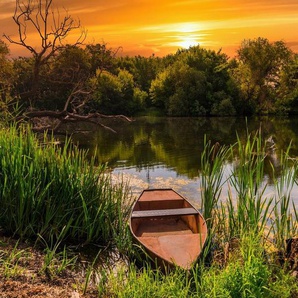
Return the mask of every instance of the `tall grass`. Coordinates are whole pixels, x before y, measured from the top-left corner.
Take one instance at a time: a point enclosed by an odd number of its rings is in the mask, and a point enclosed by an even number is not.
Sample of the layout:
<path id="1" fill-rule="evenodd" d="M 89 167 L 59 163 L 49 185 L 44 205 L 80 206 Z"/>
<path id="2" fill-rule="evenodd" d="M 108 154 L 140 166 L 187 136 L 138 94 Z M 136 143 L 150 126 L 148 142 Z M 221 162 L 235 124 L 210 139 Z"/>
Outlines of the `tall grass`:
<path id="1" fill-rule="evenodd" d="M 68 241 L 80 245 L 91 243 L 105 245 L 114 239 L 114 235 L 118 235 L 119 239 L 124 217 L 128 215 L 129 206 L 124 203 L 129 198 L 128 188 L 124 185 L 118 186 L 113 185 L 104 165 L 96 166 L 93 159 L 87 163 L 86 152 L 79 150 L 68 142 L 62 147 L 56 146 L 53 138 L 49 140 L 45 134 L 41 141 L 27 128 L 17 128 L 13 126 L 8 129 L 1 129 L 0 134 L 0 225 L 5 232 L 16 236 L 35 239 L 41 238 L 48 243 L 55 243 L 55 239 L 60 242 Z"/>
<path id="2" fill-rule="evenodd" d="M 212 235 L 214 248 L 221 240 L 223 245 L 231 239 L 240 237 L 243 233 L 252 232 L 256 235 L 263 234 L 263 242 L 273 242 L 275 249 L 285 252 L 286 248 L 286 240 L 297 236 L 298 232 L 297 221 L 297 210 L 291 200 L 291 192 L 296 181 L 298 170 L 298 164 L 296 160 L 289 157 L 290 147 L 284 152 L 280 152 L 279 163 L 281 167 L 278 178 L 273 179 L 275 194 L 266 193 L 268 184 L 264 179 L 264 165 L 270 161 L 265 141 L 260 130 L 254 134 L 250 134 L 243 140 L 237 137 L 237 142 L 228 148 L 222 147 L 214 159 L 214 147 L 207 141 L 201 157 L 202 173 L 201 179 L 202 183 L 202 204 L 203 212 L 209 226 L 209 231 Z M 225 182 L 228 186 L 228 193 L 223 193 L 223 175 L 226 158 L 234 161 L 234 165 L 229 174 L 225 173 Z M 271 164 L 272 175 L 275 176 L 275 168 Z"/>
<path id="3" fill-rule="evenodd" d="M 234 197 L 230 191 L 228 195 L 228 216 L 229 224 L 228 229 L 231 237 L 240 235 L 242 231 L 249 231 L 254 230 L 256 234 L 264 230 L 271 212 L 270 209 L 272 202 L 272 198 L 268 198 L 264 195 L 267 187 L 266 183 L 263 184 L 264 174 L 264 166 L 266 155 L 266 145 L 261 136 L 261 131 L 259 131 L 254 135 L 248 135 L 246 140 L 243 141 L 237 136 L 237 142 L 231 151 L 232 159 L 236 161 L 235 165 L 229 180 L 229 184 L 235 189 L 236 197 Z"/>
<path id="4" fill-rule="evenodd" d="M 239 297 L 273 297 L 277 298 L 282 297 L 286 298 L 295 297 L 298 293 L 298 287 L 294 278 L 287 274 L 281 269 L 267 263 L 264 257 L 264 252 L 260 243 L 261 239 L 252 233 L 242 235 L 237 253 L 238 257 L 233 259 L 223 269 L 213 265 L 209 267 L 199 265 L 193 268 L 189 273 L 177 268 L 171 271 L 166 274 L 162 274 L 159 270 L 153 270 L 149 267 L 143 267 L 141 270 L 131 265 L 128 269 L 122 268 L 115 273 L 111 273 L 105 277 L 105 284 L 99 281 L 98 286 L 99 297 L 120 297 L 124 298 L 155 297 L 159 298 L 170 297 L 187 297 L 214 298 L 221 297 L 225 298 L 232 297 L 238 298 Z"/>
<path id="5" fill-rule="evenodd" d="M 298 165 L 296 159 L 291 159 L 289 155 L 290 145 L 287 150 L 281 154 L 280 161 L 281 166 L 282 164 L 281 174 L 279 178 L 275 178 L 275 187 L 276 191 L 275 200 L 274 213 L 272 218 L 271 229 L 275 243 L 278 249 L 284 253 L 286 249 L 286 240 L 294 237 L 298 235 L 298 229 L 297 222 L 298 220 L 296 207 L 295 206 L 291 199 L 291 193 L 296 182 L 298 171 Z"/>
<path id="6" fill-rule="evenodd" d="M 218 221 L 219 217 L 215 216 L 215 214 L 218 209 L 220 203 L 220 199 L 222 191 L 222 187 L 224 183 L 224 167 L 225 161 L 228 156 L 229 152 L 228 148 L 217 143 L 212 145 L 210 141 L 207 141 L 205 136 L 204 143 L 204 149 L 201 156 L 201 207 L 208 229 L 208 235 L 207 240 L 205 244 L 205 248 L 203 252 L 202 260 L 206 260 L 210 252 L 213 239 L 217 236 L 215 231 L 218 226 L 222 224 Z"/>
<path id="7" fill-rule="evenodd" d="M 201 156 L 201 194 L 202 201 L 201 203 L 204 217 L 207 222 L 209 228 L 213 228 L 215 218 L 213 216 L 213 212 L 218 206 L 221 194 L 224 181 L 224 170 L 223 166 L 228 155 L 229 151 L 225 146 L 221 146 L 217 143 L 213 145 L 205 138 L 204 143 L 204 149 Z"/>
<path id="8" fill-rule="evenodd" d="M 193 271 L 194 291 L 188 297 L 244 297 L 285 297 L 295 297 L 298 293 L 298 289 L 295 278 L 286 273 L 281 269 L 272 264 L 267 263 L 265 258 L 261 237 L 249 232 L 243 234 L 240 238 L 239 246 L 235 253 L 238 257 L 233 257 L 225 267 L 221 268 L 215 265 L 208 267 L 201 268 L 201 271 Z"/>

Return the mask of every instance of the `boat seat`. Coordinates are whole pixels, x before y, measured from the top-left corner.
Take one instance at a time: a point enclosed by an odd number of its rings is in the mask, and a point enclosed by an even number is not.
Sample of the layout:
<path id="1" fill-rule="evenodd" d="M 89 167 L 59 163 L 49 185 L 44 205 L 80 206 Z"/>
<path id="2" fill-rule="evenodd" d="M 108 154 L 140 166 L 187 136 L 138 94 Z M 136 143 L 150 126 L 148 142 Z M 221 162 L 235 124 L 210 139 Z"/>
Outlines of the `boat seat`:
<path id="1" fill-rule="evenodd" d="M 147 210 L 133 211 L 131 217 L 132 218 L 142 218 L 159 217 L 176 216 L 195 215 L 199 214 L 199 212 L 194 208 L 179 208 L 175 209 L 165 209 L 151 210 Z"/>

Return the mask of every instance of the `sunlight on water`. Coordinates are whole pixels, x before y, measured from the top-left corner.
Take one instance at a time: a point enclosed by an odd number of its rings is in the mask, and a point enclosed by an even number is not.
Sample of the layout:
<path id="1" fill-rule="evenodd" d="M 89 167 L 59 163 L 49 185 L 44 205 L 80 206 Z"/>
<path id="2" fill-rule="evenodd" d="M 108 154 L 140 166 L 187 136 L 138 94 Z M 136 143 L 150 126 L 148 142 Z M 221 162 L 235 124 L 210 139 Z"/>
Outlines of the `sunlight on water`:
<path id="1" fill-rule="evenodd" d="M 115 168 L 112 172 L 113 181 L 116 183 L 123 181 L 129 183 L 132 193 L 137 198 L 143 190 L 149 188 L 171 188 L 173 189 L 188 199 L 199 209 L 201 209 L 201 179 L 198 177 L 191 179 L 189 177 L 182 175 L 177 175 L 176 171 L 168 168 L 164 165 L 150 167 L 139 170 L 133 167 L 124 168 L 126 167 Z M 236 200 L 236 192 L 230 184 L 226 182 L 231 174 L 233 166 L 231 163 L 226 163 L 222 183 L 221 199 L 224 203 L 227 199 L 229 194 Z M 275 189 L 273 185 L 269 183 L 269 179 L 265 177 L 263 184 L 261 187 L 262 190 L 265 189 L 263 196 L 265 198 L 273 198 L 275 195 Z M 295 206 L 298 206 L 298 188 L 295 184 L 291 194 Z"/>
<path id="2" fill-rule="evenodd" d="M 112 173 L 113 178 L 115 182 L 121 181 L 123 180 L 129 182 L 132 192 L 135 196 L 139 195 L 143 189 L 152 188 L 172 188 L 179 193 L 187 198 L 198 208 L 200 208 L 200 196 L 201 198 L 200 178 L 190 179 L 186 176 L 181 175 L 177 175 L 176 171 L 169 169 L 164 166 L 159 166 L 157 167 L 149 167 L 146 169 L 137 170 L 136 168 L 115 168 Z"/>

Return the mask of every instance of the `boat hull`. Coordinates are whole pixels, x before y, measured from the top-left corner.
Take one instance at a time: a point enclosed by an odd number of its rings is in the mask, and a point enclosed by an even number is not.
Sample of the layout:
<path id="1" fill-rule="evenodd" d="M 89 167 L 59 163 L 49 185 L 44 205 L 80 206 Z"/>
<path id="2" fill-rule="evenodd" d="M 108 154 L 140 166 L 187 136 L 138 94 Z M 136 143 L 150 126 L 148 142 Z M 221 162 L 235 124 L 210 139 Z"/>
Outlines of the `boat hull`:
<path id="1" fill-rule="evenodd" d="M 190 269 L 197 260 L 201 253 L 207 237 L 207 228 L 206 223 L 203 217 L 194 207 L 190 202 L 172 189 L 149 189 L 143 191 L 134 205 L 130 217 L 130 226 L 131 232 L 136 241 L 143 246 L 147 253 L 157 265 L 176 266 L 186 269 Z"/>

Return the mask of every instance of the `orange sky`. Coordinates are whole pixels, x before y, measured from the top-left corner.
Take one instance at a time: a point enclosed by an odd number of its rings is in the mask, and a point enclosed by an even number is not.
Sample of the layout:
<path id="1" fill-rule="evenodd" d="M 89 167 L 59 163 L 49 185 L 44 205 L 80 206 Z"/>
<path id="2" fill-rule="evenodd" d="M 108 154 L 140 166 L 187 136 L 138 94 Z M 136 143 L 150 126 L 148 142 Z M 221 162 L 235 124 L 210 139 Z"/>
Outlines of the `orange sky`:
<path id="1" fill-rule="evenodd" d="M 147 56 L 153 54 L 160 56 L 174 52 L 179 48 L 192 46 L 199 43 L 202 47 L 217 50 L 221 49 L 230 56 L 234 55 L 242 40 L 263 37 L 267 38 L 271 41 L 284 40 L 294 51 L 298 52 L 298 0 L 208 0 L 64 0 L 53 0 L 53 7 L 58 8 L 63 11 L 63 7 L 67 9 L 71 16 L 80 19 L 81 23 L 88 31 L 87 42 L 98 43 L 106 42 L 108 46 L 113 48 L 122 47 L 122 54 Z M 0 0 L 0 34 L 4 32 L 12 36 L 17 33 L 17 29 L 12 20 L 15 0 Z M 21 54 L 22 49 L 10 46 L 12 54 Z"/>

